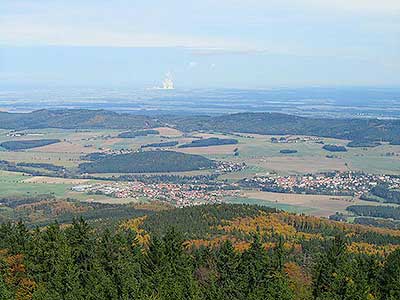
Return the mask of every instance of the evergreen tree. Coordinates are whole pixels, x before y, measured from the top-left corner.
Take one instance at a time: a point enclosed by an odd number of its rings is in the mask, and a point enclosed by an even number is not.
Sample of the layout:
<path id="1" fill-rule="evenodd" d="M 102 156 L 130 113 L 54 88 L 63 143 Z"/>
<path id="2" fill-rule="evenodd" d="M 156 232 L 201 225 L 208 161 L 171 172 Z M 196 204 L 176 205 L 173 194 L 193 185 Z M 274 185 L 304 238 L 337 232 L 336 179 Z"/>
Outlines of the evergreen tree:
<path id="1" fill-rule="evenodd" d="M 368 283 L 368 278 L 365 273 L 360 273 L 359 267 L 360 267 L 359 261 L 346 251 L 346 247 L 347 245 L 345 239 L 341 236 L 336 236 L 329 244 L 326 250 L 321 253 L 321 257 L 317 263 L 315 270 L 313 286 L 313 294 L 316 300 L 330 299 L 357 300 L 368 299 L 372 296 L 370 287 Z"/>
<path id="2" fill-rule="evenodd" d="M 217 252 L 216 258 L 217 284 L 223 296 L 229 299 L 240 299 L 242 292 L 242 288 L 243 288 L 238 279 L 238 268 L 240 260 L 240 256 L 236 253 L 231 242 L 228 240 L 222 244 L 220 248 Z"/>
<path id="3" fill-rule="evenodd" d="M 381 276 L 382 279 L 381 282 L 382 300 L 393 300 L 400 299 L 400 249 L 398 249 L 392 253 L 388 256 L 383 268 Z"/>
<path id="4" fill-rule="evenodd" d="M 153 240 L 148 251 L 145 268 L 150 282 L 150 290 L 154 290 L 150 295 L 156 296 L 160 299 L 178 299 L 200 299 L 199 288 L 194 278 L 194 267 L 188 254 L 184 252 L 183 243 L 184 241 L 182 235 L 178 233 L 171 227 L 161 241 L 157 240 Z"/>

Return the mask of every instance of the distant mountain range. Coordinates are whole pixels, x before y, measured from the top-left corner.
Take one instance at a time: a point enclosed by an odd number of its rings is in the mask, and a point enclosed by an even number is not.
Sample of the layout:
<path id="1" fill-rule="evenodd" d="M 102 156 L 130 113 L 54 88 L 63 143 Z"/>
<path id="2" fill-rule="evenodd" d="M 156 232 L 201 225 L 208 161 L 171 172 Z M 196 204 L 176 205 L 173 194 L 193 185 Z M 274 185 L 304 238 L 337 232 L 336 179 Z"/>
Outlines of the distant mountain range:
<path id="1" fill-rule="evenodd" d="M 215 116 L 199 115 L 190 116 L 174 115 L 149 116 L 143 115 L 124 114 L 103 110 L 39 110 L 29 113 L 14 113 L 0 112 L 0 128 L 14 130 L 49 128 L 80 129 L 145 129 L 163 126 L 174 127 L 183 131 L 214 131 L 230 133 L 234 132 L 279 135 L 310 135 L 361 141 L 382 141 L 396 144 L 400 143 L 400 120 L 362 119 L 355 118 L 347 119 L 312 118 L 276 113 L 240 113 Z"/>

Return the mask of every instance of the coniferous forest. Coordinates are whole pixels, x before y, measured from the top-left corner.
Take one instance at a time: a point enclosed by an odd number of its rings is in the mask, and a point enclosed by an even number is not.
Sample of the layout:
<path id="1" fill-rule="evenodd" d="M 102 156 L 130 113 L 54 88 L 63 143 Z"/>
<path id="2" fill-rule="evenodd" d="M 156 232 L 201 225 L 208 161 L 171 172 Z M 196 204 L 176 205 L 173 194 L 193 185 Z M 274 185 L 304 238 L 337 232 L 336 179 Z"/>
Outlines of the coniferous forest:
<path id="1" fill-rule="evenodd" d="M 400 298 L 400 238 L 389 230 L 368 231 L 365 227 L 358 225 L 347 225 L 311 217 L 294 215 L 270 209 L 244 205 L 216 205 L 162 211 L 133 219 L 104 228 L 89 223 L 80 218 L 69 225 L 53 224 L 41 229 L 29 229 L 22 223 L 4 223 L 0 228 L 0 299 L 200 299 L 327 299 L 371 299 L 394 300 Z"/>

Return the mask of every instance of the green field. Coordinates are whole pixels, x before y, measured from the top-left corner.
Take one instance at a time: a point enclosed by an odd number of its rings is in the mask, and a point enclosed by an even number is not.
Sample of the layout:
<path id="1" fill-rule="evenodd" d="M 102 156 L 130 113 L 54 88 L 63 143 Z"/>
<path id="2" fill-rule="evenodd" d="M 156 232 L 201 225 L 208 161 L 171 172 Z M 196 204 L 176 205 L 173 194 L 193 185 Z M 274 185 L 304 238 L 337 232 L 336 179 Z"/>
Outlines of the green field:
<path id="1" fill-rule="evenodd" d="M 349 152 L 333 153 L 322 149 L 323 145 L 310 141 L 295 143 L 272 143 L 270 140 L 271 136 L 258 136 L 254 138 L 239 138 L 240 143 L 238 146 L 240 154 L 237 158 L 230 154 L 205 156 L 216 159 L 239 161 L 244 161 L 254 170 L 258 173 L 263 172 L 276 172 L 284 175 L 296 173 L 307 173 L 309 169 L 314 172 L 319 172 L 335 170 L 346 170 L 361 171 L 369 173 L 388 174 L 399 174 L 400 170 L 400 146 L 395 146 L 386 144 L 373 148 L 347 148 Z M 346 145 L 349 141 L 333 139 L 322 139 L 327 144 L 333 144 Z M 284 149 L 297 150 L 297 153 L 289 154 L 281 154 L 279 151 Z M 331 159 L 325 156 L 334 154 L 335 158 Z M 387 153 L 394 153 L 394 156 L 388 156 Z"/>
<path id="2" fill-rule="evenodd" d="M 193 136 L 236 138 L 239 142 L 238 146 L 240 154 L 238 157 L 233 156 L 233 152 L 230 150 L 215 152 L 220 146 L 214 147 L 207 151 L 207 147 L 191 151 L 199 151 L 200 154 L 212 159 L 245 162 L 250 166 L 249 171 L 243 172 L 243 177 L 256 173 L 275 172 L 283 174 L 302 173 L 313 171 L 317 172 L 335 170 L 347 170 L 346 163 L 351 170 L 363 171 L 368 173 L 393 174 L 398 174 L 400 170 L 400 146 L 393 146 L 386 144 L 373 148 L 348 148 L 348 152 L 334 153 L 323 150 L 322 145 L 311 141 L 292 143 L 271 143 L 271 136 L 255 135 L 251 138 L 227 134 L 207 134 L 194 132 Z M 177 137 L 162 137 L 158 135 L 153 135 L 142 137 L 122 139 L 115 138 L 120 131 L 114 130 L 86 130 L 40 129 L 21 131 L 29 135 L 21 137 L 7 137 L 7 130 L 0 131 L 0 142 L 10 140 L 30 139 L 34 138 L 41 139 L 59 139 L 64 141 L 66 149 L 62 149 L 63 145 L 49 147 L 47 151 L 32 149 L 26 151 L 14 152 L 0 151 L 0 159 L 18 162 L 42 162 L 74 167 L 81 163 L 80 157 L 83 153 L 94 152 L 104 150 L 139 149 L 141 145 L 172 140 L 178 140 L 181 144 L 189 142 L 193 138 Z M 322 140 L 327 144 L 335 144 L 346 145 L 349 141 L 326 138 Z M 292 154 L 280 154 L 283 149 L 297 150 L 299 152 Z M 333 159 L 326 158 L 327 155 L 335 155 Z M 394 156 L 388 156 L 387 153 L 394 153 Z"/>
<path id="3" fill-rule="evenodd" d="M 245 177 L 275 173 L 280 175 L 311 173 L 336 170 L 345 170 L 363 171 L 368 173 L 391 174 L 400 174 L 400 146 L 393 146 L 386 144 L 373 148 L 348 148 L 348 152 L 334 153 L 323 150 L 322 145 L 312 141 L 303 141 L 296 143 L 271 143 L 271 136 L 255 135 L 251 137 L 241 137 L 231 134 L 206 133 L 192 132 L 193 136 L 234 138 L 240 141 L 238 145 L 191 148 L 187 150 L 194 154 L 199 154 L 212 159 L 246 163 L 248 167 L 240 172 L 224 174 L 220 178 L 233 182 Z M 51 145 L 46 148 L 36 148 L 25 151 L 5 151 L 0 148 L 0 159 L 15 162 L 40 163 L 48 163 L 63 166 L 74 169 L 82 162 L 81 156 L 88 153 L 102 151 L 127 149 L 138 150 L 141 145 L 176 140 L 181 144 L 190 142 L 194 137 L 151 135 L 143 137 L 121 139 L 115 137 L 122 131 L 116 130 L 75 130 L 53 129 L 37 129 L 33 130 L 20 131 L 29 134 L 21 137 L 8 137 L 8 130 L 0 130 L 0 141 L 27 139 L 60 139 L 63 143 Z M 106 201 L 111 202 L 115 200 L 110 198 L 70 193 L 71 184 L 49 184 L 24 182 L 28 177 L 18 173 L 0 172 L 0 196 L 53 193 L 58 197 L 72 196 L 84 200 Z M 252 203 L 271 206 L 290 211 L 303 212 L 311 212 L 308 208 L 289 205 L 250 198 L 237 198 L 229 201 L 240 203 Z M 210 174 L 210 169 L 197 171 L 168 173 L 179 175 L 189 175 Z M 322 140 L 327 144 L 335 144 L 346 145 L 348 141 L 327 138 Z M 299 151 L 293 154 L 283 154 L 279 151 L 283 149 L 290 149 Z M 233 156 L 232 147 L 238 147 L 240 156 Z M 117 176 L 121 174 L 102 174 L 102 176 Z M 332 159 L 325 157 L 328 155 L 336 155 Z M 386 153 L 395 153 L 390 156 Z"/>
<path id="4" fill-rule="evenodd" d="M 21 175 L 18 173 L 14 173 L 10 172 L 0 171 L 0 197 L 10 196 L 15 195 L 22 196 L 26 195 L 49 194 L 53 194 L 58 197 L 64 197 L 72 185 L 66 184 L 58 184 L 28 183 L 23 181 L 31 177 Z"/>

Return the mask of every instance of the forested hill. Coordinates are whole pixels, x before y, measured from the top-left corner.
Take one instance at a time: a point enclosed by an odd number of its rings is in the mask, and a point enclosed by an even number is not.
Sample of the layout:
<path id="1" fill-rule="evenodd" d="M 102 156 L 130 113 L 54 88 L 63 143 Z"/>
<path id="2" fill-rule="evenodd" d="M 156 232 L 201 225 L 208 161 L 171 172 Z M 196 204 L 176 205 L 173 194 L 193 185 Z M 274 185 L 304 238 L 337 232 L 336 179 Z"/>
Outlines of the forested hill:
<path id="1" fill-rule="evenodd" d="M 82 220 L 73 222 L 71 226 L 50 225 L 41 230 L 29 230 L 21 223 L 0 225 L 0 300 L 24 299 L 29 300 L 107 300 L 133 299 L 176 300 L 262 300 L 334 300 L 339 299 L 356 300 L 389 300 L 400 299 L 400 266 L 399 231 L 376 229 L 370 227 L 342 224 L 316 218 L 287 214 L 270 209 L 244 205 L 210 205 L 163 211 L 131 219 L 117 226 L 101 230 Z"/>
<path id="2" fill-rule="evenodd" d="M 294 135 L 311 135 L 325 137 L 329 137 L 352 140 L 373 141 L 395 141 L 399 139 L 400 131 L 400 120 L 357 119 L 333 119 L 309 118 L 291 115 L 276 113 L 237 113 L 239 114 L 222 115 L 197 122 L 189 118 L 183 119 L 177 122 L 178 128 L 188 130 L 211 130 L 225 132 L 236 132 L 262 134 L 281 135 L 289 134 Z"/>
<path id="3" fill-rule="evenodd" d="M 100 128 L 117 129 L 140 129 L 151 126 L 156 126 L 160 123 L 156 119 L 141 115 L 121 114 L 115 112 L 102 110 L 47 110 L 43 109 L 29 113 L 12 113 L 0 112 L 0 128 L 5 129 L 10 129 L 19 130 L 26 129 L 49 128 L 82 129 Z"/>
<path id="4" fill-rule="evenodd" d="M 111 155 L 99 158 L 100 159 L 87 163 L 83 163 L 79 165 L 80 171 L 84 173 L 143 173 L 166 172 L 177 172 L 198 170 L 205 169 L 209 169 L 215 167 L 215 162 L 202 156 L 171 151 L 146 151 L 144 152 L 139 152 L 116 155 Z"/>
<path id="5" fill-rule="evenodd" d="M 275 113 L 244 113 L 216 116 L 176 116 L 166 115 L 155 117 L 141 115 L 123 114 L 101 110 L 59 110 L 55 111 L 41 110 L 30 113 L 0 113 L 0 128 L 17 130 L 33 128 L 82 128 L 141 129 L 160 126 L 174 126 L 184 131 L 203 130 L 208 130 L 224 132 L 236 132 L 281 135 L 287 134 L 310 135 L 339 138 L 360 141 L 386 141 L 397 143 L 400 135 L 400 120 L 356 119 L 333 119 L 311 118 Z"/>

